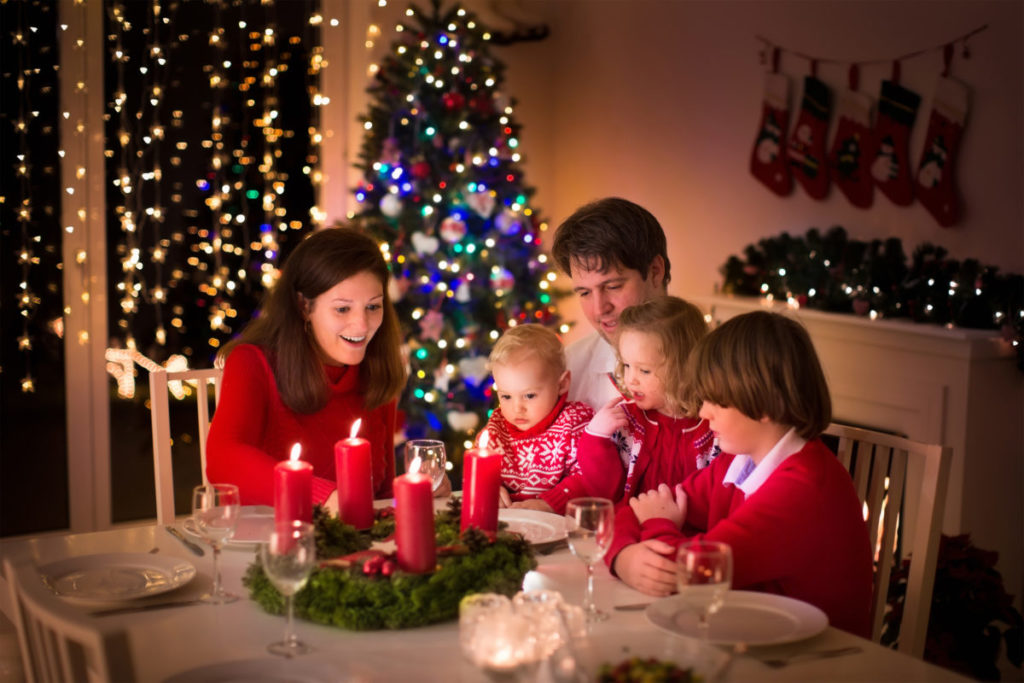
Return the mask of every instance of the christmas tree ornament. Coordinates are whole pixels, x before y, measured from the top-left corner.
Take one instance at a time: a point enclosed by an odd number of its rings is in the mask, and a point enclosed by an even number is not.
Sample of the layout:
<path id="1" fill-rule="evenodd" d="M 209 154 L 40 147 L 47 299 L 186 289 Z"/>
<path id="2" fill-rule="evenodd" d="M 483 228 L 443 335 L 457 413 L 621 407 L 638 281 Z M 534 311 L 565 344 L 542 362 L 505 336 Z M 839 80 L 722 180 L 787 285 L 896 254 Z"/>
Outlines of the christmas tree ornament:
<path id="1" fill-rule="evenodd" d="M 837 128 L 829 156 L 829 171 L 831 179 L 854 206 L 865 209 L 873 203 L 873 184 L 870 172 L 868 151 L 871 139 L 870 117 L 873 104 L 871 98 L 857 91 L 858 66 L 853 64 L 850 68 L 850 88 L 840 92 L 836 100 Z"/>
<path id="2" fill-rule="evenodd" d="M 494 197 L 487 191 L 479 192 L 467 192 L 466 202 L 474 212 L 483 218 L 489 218 L 493 213 L 496 202 Z"/>
<path id="3" fill-rule="evenodd" d="M 400 277 L 393 277 L 389 279 L 388 286 L 388 291 L 389 297 L 393 303 L 401 301 L 405 296 L 411 284 L 408 278 Z"/>
<path id="4" fill-rule="evenodd" d="M 968 108 L 968 87 L 952 78 L 940 77 L 937 82 L 924 146 L 916 177 L 916 193 L 919 200 L 942 227 L 949 227 L 956 223 L 960 216 L 960 202 L 954 179 L 954 173 Z"/>
<path id="5" fill-rule="evenodd" d="M 467 234 L 467 227 L 465 222 L 457 214 L 446 217 L 441 223 L 439 230 L 440 238 L 451 245 L 462 240 Z"/>
<path id="6" fill-rule="evenodd" d="M 495 225 L 501 234 L 508 236 L 518 234 L 522 227 L 520 220 L 520 214 L 505 208 L 495 219 Z"/>
<path id="7" fill-rule="evenodd" d="M 913 199 L 913 191 L 909 161 L 908 141 L 920 101 L 920 96 L 912 91 L 903 87 L 895 80 L 882 80 L 878 109 L 878 115 L 873 135 L 871 159 L 871 174 L 876 186 L 894 203 L 902 206 L 909 205 Z M 894 75 L 898 75 L 898 68 L 894 68 Z"/>
<path id="8" fill-rule="evenodd" d="M 761 119 L 750 163 L 751 173 L 774 193 L 780 196 L 787 196 L 792 191 L 792 177 L 787 164 L 784 140 L 789 120 L 789 81 L 786 76 L 773 71 L 764 74 L 764 94 Z M 777 68 L 778 48 L 773 59 Z"/>
<path id="9" fill-rule="evenodd" d="M 461 110 L 465 105 L 466 101 L 464 96 L 456 90 L 443 94 L 442 99 L 443 103 L 446 109 L 450 112 Z"/>
<path id="10" fill-rule="evenodd" d="M 786 153 L 790 171 L 811 198 L 822 199 L 827 195 L 829 178 L 826 165 L 826 138 L 831 109 L 831 92 L 824 82 L 812 75 L 805 77 L 801 105 L 796 124 L 788 142 Z M 812 62 L 812 74 L 816 70 Z"/>
<path id="11" fill-rule="evenodd" d="M 410 238 L 411 242 L 416 253 L 422 255 L 430 255 L 436 253 L 440 245 L 439 240 L 435 237 L 427 235 L 421 232 L 413 232 Z"/>
<path id="12" fill-rule="evenodd" d="M 383 142 L 379 162 L 390 166 L 400 164 L 400 152 L 397 139 L 393 137 L 388 137 Z"/>
<path id="13" fill-rule="evenodd" d="M 512 289 L 515 284 L 515 277 L 509 270 L 503 267 L 492 267 L 490 274 L 490 281 L 492 289 L 499 291 L 507 291 Z"/>
<path id="14" fill-rule="evenodd" d="M 458 285 L 455 291 L 454 297 L 457 302 L 462 303 L 468 303 L 471 298 L 471 290 L 469 284 L 463 279 Z"/>
<path id="15" fill-rule="evenodd" d="M 390 218 L 395 218 L 401 214 L 403 206 L 401 199 L 395 193 L 387 193 L 382 198 L 380 202 L 380 209 L 381 213 Z"/>
<path id="16" fill-rule="evenodd" d="M 415 179 L 422 180 L 429 178 L 431 171 L 431 167 L 428 161 L 423 160 L 415 161 L 410 168 L 410 173 Z"/>
<path id="17" fill-rule="evenodd" d="M 466 381 L 474 385 L 479 386 L 488 376 L 487 361 L 487 357 L 482 355 L 459 359 L 458 366 L 459 372 Z"/>
<path id="18" fill-rule="evenodd" d="M 476 429 L 480 423 L 480 416 L 473 412 L 452 410 L 447 413 L 446 417 L 448 425 L 454 430 L 458 432 L 470 432 Z"/>
<path id="19" fill-rule="evenodd" d="M 438 310 L 430 310 L 425 313 L 419 321 L 419 325 L 421 329 L 421 338 L 436 341 L 440 339 L 444 326 L 444 317 Z"/>

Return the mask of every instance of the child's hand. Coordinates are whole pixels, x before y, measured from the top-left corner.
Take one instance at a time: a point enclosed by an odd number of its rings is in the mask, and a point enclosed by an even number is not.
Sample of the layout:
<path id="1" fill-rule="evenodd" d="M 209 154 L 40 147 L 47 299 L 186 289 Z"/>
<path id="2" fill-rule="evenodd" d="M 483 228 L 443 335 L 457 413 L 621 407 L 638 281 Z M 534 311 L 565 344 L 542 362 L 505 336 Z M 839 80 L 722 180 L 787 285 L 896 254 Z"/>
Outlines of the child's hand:
<path id="1" fill-rule="evenodd" d="M 625 411 L 621 406 L 624 402 L 623 398 L 617 396 L 604 405 L 594 416 L 587 427 L 588 431 L 599 436 L 610 437 L 617 431 L 628 426 L 628 420 Z"/>
<path id="2" fill-rule="evenodd" d="M 544 512 L 553 513 L 554 511 L 550 506 L 550 505 L 540 498 L 533 498 L 520 501 L 512 502 L 509 507 L 521 509 L 536 510 Z"/>
<path id="3" fill-rule="evenodd" d="M 667 596 L 676 590 L 676 563 L 672 558 L 674 551 L 673 546 L 658 540 L 652 539 L 627 546 L 621 550 L 614 560 L 613 567 L 616 574 L 628 585 L 644 593 L 655 596 Z"/>
<path id="4" fill-rule="evenodd" d="M 681 485 L 676 485 L 674 494 L 667 484 L 661 483 L 657 489 L 640 494 L 629 501 L 630 506 L 641 523 L 654 518 L 665 518 L 672 522 L 674 526 L 681 527 L 685 515 L 687 500 Z"/>
<path id="5" fill-rule="evenodd" d="M 512 502 L 510 494 L 507 488 L 503 486 L 499 486 L 499 508 L 507 508 L 511 506 Z"/>

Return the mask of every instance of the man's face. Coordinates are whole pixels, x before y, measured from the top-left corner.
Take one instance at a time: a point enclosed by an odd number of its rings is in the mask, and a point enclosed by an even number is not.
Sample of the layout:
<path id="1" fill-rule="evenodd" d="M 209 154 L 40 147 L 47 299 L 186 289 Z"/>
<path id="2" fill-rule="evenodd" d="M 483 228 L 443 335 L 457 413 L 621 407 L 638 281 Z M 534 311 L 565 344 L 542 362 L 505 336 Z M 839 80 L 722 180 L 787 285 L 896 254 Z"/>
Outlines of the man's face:
<path id="1" fill-rule="evenodd" d="M 583 263 L 573 261 L 571 271 L 572 288 L 579 298 L 584 315 L 590 323 L 605 339 L 614 344 L 617 333 L 619 315 L 624 309 L 663 294 L 664 266 L 661 257 L 656 257 L 650 268 L 646 279 L 636 270 L 610 265 L 603 271 L 587 269 Z"/>

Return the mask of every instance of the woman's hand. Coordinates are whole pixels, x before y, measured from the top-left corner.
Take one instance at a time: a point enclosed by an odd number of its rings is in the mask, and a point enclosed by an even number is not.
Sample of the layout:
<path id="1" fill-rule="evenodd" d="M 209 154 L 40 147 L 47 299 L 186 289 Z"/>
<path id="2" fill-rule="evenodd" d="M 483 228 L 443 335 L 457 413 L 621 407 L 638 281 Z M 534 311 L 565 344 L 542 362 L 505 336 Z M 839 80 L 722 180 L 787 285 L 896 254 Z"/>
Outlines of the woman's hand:
<path id="1" fill-rule="evenodd" d="M 680 483 L 676 485 L 674 494 L 667 484 L 661 483 L 657 489 L 642 493 L 628 501 L 631 508 L 641 524 L 646 521 L 653 518 L 665 518 L 672 522 L 674 526 L 681 527 L 682 522 L 685 518 L 687 499 Z"/>
<path id="2" fill-rule="evenodd" d="M 587 430 L 591 433 L 599 436 L 610 437 L 617 431 L 628 426 L 628 418 L 622 405 L 625 401 L 621 396 L 617 396 L 604 405 L 594 416 L 588 425 Z"/>
<path id="3" fill-rule="evenodd" d="M 659 597 L 668 595 L 676 590 L 676 563 L 671 557 L 675 550 L 672 546 L 659 540 L 652 539 L 627 546 L 620 551 L 613 563 L 614 572 L 628 585 L 646 594 Z"/>
<path id="4" fill-rule="evenodd" d="M 507 507 L 522 509 L 534 510 L 551 513 L 555 512 L 550 505 L 540 498 L 533 498 L 520 501 L 513 502 Z"/>

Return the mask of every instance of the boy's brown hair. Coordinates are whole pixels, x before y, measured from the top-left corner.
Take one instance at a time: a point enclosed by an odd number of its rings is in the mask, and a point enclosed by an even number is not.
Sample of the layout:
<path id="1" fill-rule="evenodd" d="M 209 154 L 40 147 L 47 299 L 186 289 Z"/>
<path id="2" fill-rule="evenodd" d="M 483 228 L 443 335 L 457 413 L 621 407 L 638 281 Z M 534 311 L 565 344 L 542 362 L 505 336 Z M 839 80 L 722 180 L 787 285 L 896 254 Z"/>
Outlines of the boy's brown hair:
<path id="1" fill-rule="evenodd" d="M 703 314 L 696 306 L 682 299 L 672 296 L 662 296 L 624 309 L 619 318 L 619 335 L 626 331 L 635 331 L 650 334 L 658 340 L 666 362 L 657 373 L 664 386 L 668 411 L 677 414 L 696 416 L 700 404 L 693 396 L 690 378 L 687 372 L 687 359 L 699 340 L 707 334 L 708 327 Z M 620 386 L 624 386 L 624 369 L 620 358 L 616 365 L 615 376 Z"/>
<path id="2" fill-rule="evenodd" d="M 819 436 L 831 421 L 831 401 L 828 387 L 818 358 L 808 333 L 800 323 L 781 314 L 757 311 L 730 318 L 703 339 L 691 356 L 690 372 L 697 398 L 725 407 L 734 407 L 747 417 L 756 420 L 766 417 L 776 423 L 793 427 L 802 438 L 810 440 Z"/>
<path id="3" fill-rule="evenodd" d="M 489 356 L 487 367 L 489 371 L 497 364 L 505 364 L 521 354 L 526 353 L 537 355 L 558 377 L 566 370 L 567 366 L 562 342 L 553 330 L 538 324 L 522 324 L 507 329 L 496 342 Z"/>

